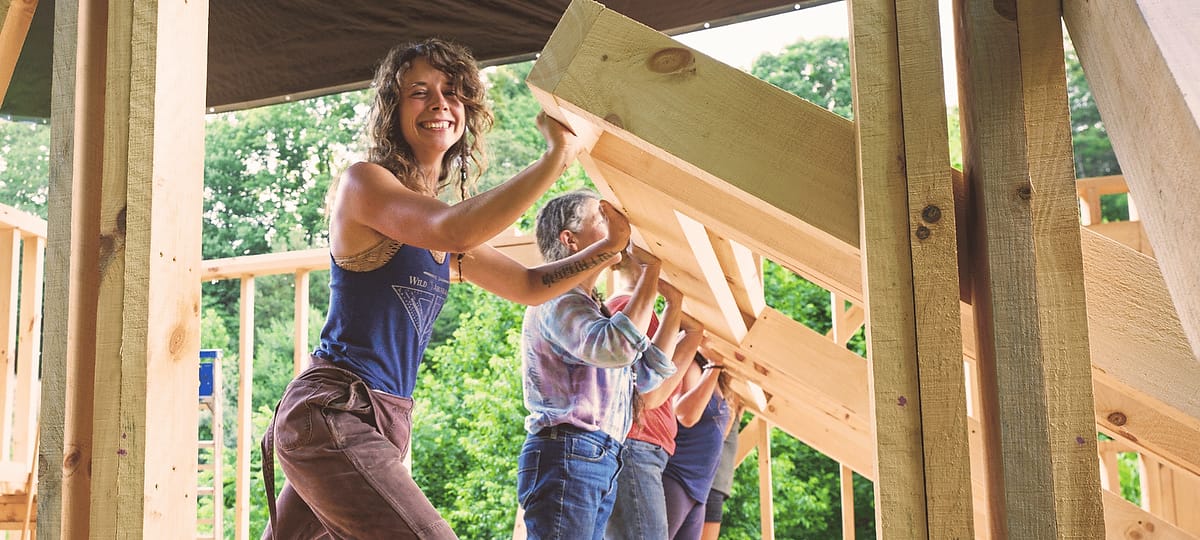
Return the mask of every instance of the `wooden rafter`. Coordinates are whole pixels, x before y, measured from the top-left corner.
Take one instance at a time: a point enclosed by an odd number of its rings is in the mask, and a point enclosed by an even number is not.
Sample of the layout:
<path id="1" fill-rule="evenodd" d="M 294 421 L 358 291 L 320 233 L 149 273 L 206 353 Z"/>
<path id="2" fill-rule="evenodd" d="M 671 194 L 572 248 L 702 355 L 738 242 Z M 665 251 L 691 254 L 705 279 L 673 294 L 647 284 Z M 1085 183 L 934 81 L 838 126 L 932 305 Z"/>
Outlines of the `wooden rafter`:
<path id="1" fill-rule="evenodd" d="M 1195 56 L 1200 47 L 1200 5 L 1188 0 L 1147 1 L 1143 0 L 1113 0 L 1098 2 L 1067 0 L 1062 3 L 1064 19 L 1132 194 L 1137 198 L 1140 214 L 1194 354 L 1200 357 L 1200 264 L 1200 244 L 1193 238 L 1200 227 L 1200 190 L 1194 189 L 1200 174 L 1200 68 Z"/>

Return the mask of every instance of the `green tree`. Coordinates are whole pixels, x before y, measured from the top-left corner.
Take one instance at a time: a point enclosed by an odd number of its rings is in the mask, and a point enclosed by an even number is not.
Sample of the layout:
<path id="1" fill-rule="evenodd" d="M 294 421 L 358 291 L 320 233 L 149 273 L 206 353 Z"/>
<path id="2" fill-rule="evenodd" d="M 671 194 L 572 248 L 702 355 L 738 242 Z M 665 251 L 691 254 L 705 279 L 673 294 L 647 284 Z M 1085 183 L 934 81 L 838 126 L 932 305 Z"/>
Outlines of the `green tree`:
<path id="1" fill-rule="evenodd" d="M 851 76 L 848 40 L 832 38 L 818 38 L 810 41 L 800 41 L 788 46 L 779 54 L 763 54 L 753 62 L 750 72 L 756 77 L 846 118 L 852 118 Z"/>
<path id="2" fill-rule="evenodd" d="M 50 127 L 40 123 L 0 121 L 0 203 L 7 204 L 45 219 L 48 196 Z"/>

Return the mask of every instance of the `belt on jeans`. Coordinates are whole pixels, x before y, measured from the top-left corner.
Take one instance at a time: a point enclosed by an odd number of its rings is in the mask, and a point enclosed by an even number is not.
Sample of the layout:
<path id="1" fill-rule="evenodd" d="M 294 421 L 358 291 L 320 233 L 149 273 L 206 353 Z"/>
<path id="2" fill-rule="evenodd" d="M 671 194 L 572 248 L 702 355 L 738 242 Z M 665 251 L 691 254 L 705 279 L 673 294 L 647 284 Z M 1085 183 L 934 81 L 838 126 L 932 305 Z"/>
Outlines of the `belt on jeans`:
<path id="1" fill-rule="evenodd" d="M 546 437 L 553 439 L 557 439 L 560 434 L 580 434 L 595 433 L 595 432 L 586 430 L 570 424 L 560 424 L 552 426 L 546 427 L 537 432 L 535 436 Z"/>

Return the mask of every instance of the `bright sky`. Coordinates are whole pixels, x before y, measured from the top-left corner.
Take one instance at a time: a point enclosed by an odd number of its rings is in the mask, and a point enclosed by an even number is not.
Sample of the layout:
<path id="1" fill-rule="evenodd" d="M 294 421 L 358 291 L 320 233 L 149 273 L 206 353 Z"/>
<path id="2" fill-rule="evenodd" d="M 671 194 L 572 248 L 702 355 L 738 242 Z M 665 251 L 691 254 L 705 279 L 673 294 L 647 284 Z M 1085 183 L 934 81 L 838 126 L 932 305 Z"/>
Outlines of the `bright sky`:
<path id="1" fill-rule="evenodd" d="M 765 53 L 778 53 L 787 46 L 799 40 L 826 37 L 848 38 L 848 13 L 845 1 L 832 3 L 745 22 L 674 36 L 681 42 L 729 65 L 748 70 L 754 59 Z M 957 84 L 952 80 L 955 72 L 953 32 L 950 19 L 952 6 L 950 0 L 939 0 L 942 40 L 943 72 L 951 78 L 946 87 L 946 100 L 948 104 L 957 105 Z"/>

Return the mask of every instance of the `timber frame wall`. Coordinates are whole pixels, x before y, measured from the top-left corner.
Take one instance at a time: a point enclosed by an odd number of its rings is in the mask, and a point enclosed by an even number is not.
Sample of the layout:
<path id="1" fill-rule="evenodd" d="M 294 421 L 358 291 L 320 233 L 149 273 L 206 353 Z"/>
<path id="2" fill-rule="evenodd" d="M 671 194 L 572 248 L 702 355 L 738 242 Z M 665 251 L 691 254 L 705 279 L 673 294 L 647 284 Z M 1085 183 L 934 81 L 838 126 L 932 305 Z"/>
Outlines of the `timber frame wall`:
<path id="1" fill-rule="evenodd" d="M 1200 472 L 1200 361 L 1200 281 L 1196 173 L 1200 169 L 1199 8 L 1185 0 L 1063 0 L 955 0 L 965 171 L 952 171 L 947 163 L 936 0 L 849 0 L 856 121 L 843 119 L 695 52 L 590 0 L 574 1 L 528 79 L 543 108 L 594 142 L 580 160 L 606 196 L 624 208 L 637 228 L 635 240 L 663 259 L 665 273 L 687 296 L 686 310 L 704 323 L 757 417 L 742 441 L 758 441 L 764 463 L 773 426 L 794 435 L 876 483 L 878 531 L 885 538 L 934 537 L 1022 538 L 1193 538 L 1181 520 L 1188 498 L 1140 509 L 1111 494 L 1113 452 L 1135 450 L 1145 457 L 1145 493 L 1175 495 Z M 199 258 L 207 1 L 57 0 L 52 107 L 51 203 L 47 243 L 39 535 L 48 538 L 171 538 L 196 529 L 195 385 L 202 264 Z M 1067 116 L 1061 28 L 1065 18 L 1135 195 L 1150 249 L 1132 248 L 1080 228 Z M 816 333 L 765 305 L 760 258 L 766 257 L 832 291 L 834 339 Z M 870 361 L 864 362 L 843 347 L 847 334 L 865 317 Z M 773 537 L 768 502 L 763 537 Z M 1097 445 L 1097 428 L 1117 441 Z M 243 298 L 253 294 L 253 280 L 243 280 Z"/>

